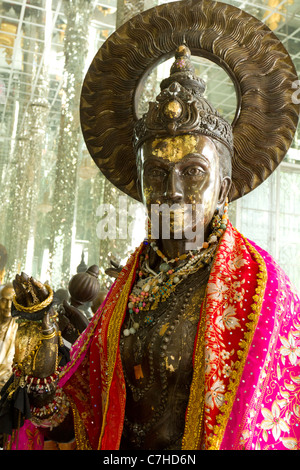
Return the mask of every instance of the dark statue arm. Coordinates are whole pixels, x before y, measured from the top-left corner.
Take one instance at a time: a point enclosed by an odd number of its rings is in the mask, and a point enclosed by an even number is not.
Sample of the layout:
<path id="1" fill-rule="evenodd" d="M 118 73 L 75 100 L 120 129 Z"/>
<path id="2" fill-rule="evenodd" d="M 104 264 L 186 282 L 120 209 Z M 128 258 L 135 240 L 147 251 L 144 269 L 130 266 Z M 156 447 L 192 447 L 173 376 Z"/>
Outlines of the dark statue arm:
<path id="1" fill-rule="evenodd" d="M 73 344 L 81 333 L 85 330 L 89 322 L 87 318 L 80 310 L 75 307 L 70 305 L 65 299 L 62 304 L 58 310 L 58 320 L 59 328 L 64 339 L 70 343 Z"/>

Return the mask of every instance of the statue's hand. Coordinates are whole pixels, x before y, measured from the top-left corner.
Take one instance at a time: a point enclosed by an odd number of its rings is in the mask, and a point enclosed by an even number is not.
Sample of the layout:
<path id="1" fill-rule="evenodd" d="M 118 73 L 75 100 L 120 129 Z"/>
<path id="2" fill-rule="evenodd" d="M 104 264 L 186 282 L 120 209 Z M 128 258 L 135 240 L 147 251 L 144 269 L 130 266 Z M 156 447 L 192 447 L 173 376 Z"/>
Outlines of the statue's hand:
<path id="1" fill-rule="evenodd" d="M 49 293 L 46 287 L 40 282 L 22 272 L 20 276 L 17 274 L 13 283 L 14 288 L 16 297 L 16 301 L 21 305 L 25 307 L 29 307 L 33 305 L 44 301 L 48 297 Z"/>
<path id="2" fill-rule="evenodd" d="M 110 259 L 110 261 L 111 267 L 110 267 L 105 270 L 105 274 L 113 278 L 117 278 L 120 272 L 121 272 L 123 268 L 124 267 L 112 259 Z"/>
<path id="3" fill-rule="evenodd" d="M 51 307 L 50 310 L 45 312 L 42 320 L 41 333 L 40 340 L 41 338 L 42 343 L 36 354 L 34 364 L 32 368 L 32 375 L 36 377 L 48 377 L 52 375 L 55 371 L 58 363 L 58 345 L 59 339 L 58 335 L 59 329 L 57 322 L 53 318 L 55 313 Z"/>
<path id="4" fill-rule="evenodd" d="M 65 300 L 63 302 L 63 306 L 66 317 L 67 317 L 73 326 L 78 332 L 79 334 L 83 332 L 89 323 L 88 319 L 87 318 L 80 310 L 75 307 L 71 305 Z"/>
<path id="5" fill-rule="evenodd" d="M 58 329 L 56 323 L 54 323 L 51 317 L 52 317 L 54 312 L 52 308 L 50 310 L 46 311 L 43 317 L 42 322 L 42 331 L 45 335 L 46 334 L 54 329 L 56 330 Z"/>

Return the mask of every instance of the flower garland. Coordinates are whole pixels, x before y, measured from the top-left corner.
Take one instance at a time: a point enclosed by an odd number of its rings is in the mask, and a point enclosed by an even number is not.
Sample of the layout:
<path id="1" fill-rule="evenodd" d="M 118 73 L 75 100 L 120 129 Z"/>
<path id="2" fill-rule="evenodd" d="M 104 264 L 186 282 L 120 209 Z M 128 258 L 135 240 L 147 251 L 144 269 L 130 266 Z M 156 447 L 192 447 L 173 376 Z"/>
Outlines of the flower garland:
<path id="1" fill-rule="evenodd" d="M 31 411 L 33 415 L 31 418 L 31 422 L 35 425 L 39 427 L 52 429 L 60 425 L 64 420 L 68 414 L 70 409 L 70 403 L 66 395 L 61 388 L 57 388 L 55 396 L 52 402 L 39 408 L 37 407 L 32 407 Z"/>
<path id="2" fill-rule="evenodd" d="M 22 386 L 26 386 L 28 394 L 32 392 L 39 393 L 51 392 L 51 384 L 55 385 L 58 381 L 60 372 L 63 369 L 59 366 L 54 373 L 47 377 L 40 378 L 32 375 L 22 375 L 22 371 L 14 366 L 13 368 L 13 373 L 17 379 L 22 377 Z"/>

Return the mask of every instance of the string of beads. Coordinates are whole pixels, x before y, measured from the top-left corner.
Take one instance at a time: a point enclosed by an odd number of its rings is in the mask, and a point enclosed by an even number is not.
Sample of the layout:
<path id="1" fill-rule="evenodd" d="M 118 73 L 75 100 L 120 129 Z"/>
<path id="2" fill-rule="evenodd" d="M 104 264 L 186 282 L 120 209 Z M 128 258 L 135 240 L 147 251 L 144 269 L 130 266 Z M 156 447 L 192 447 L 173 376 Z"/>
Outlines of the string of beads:
<path id="1" fill-rule="evenodd" d="M 213 257 L 221 237 L 226 230 L 228 219 L 228 203 L 226 202 L 223 215 L 216 212 L 211 223 L 212 231 L 207 240 L 198 251 L 190 251 L 179 256 L 169 259 L 163 254 L 154 241 L 145 240 L 146 250 L 143 263 L 138 272 L 138 279 L 129 297 L 128 310 L 131 322 L 128 327 L 124 329 L 123 334 L 127 336 L 134 334 L 139 327 L 138 316 L 139 312 L 146 310 L 152 310 L 156 309 L 159 303 L 166 301 L 179 284 L 187 277 L 210 263 Z M 149 265 L 149 254 L 151 248 L 162 260 L 158 272 L 153 271 Z"/>

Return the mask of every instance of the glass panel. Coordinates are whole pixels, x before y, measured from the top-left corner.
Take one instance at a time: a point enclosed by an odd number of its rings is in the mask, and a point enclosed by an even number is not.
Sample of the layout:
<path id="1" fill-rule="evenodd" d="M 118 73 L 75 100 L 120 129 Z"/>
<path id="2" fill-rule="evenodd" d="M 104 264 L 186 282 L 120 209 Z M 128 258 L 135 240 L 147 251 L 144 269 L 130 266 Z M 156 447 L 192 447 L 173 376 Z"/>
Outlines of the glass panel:
<path id="1" fill-rule="evenodd" d="M 283 167 L 282 171 L 280 173 L 280 211 L 278 235 L 278 259 L 280 264 L 284 269 L 298 289 L 300 289 L 300 239 L 299 235 L 300 231 L 300 208 L 299 204 L 300 198 L 300 173 L 293 171 L 293 168 L 287 169 Z"/>
<path id="2" fill-rule="evenodd" d="M 291 280 L 298 289 L 300 289 L 300 208 L 299 204 L 300 198 L 300 172 L 295 170 L 294 166 L 283 163 L 277 171 L 261 185 L 255 190 L 241 199 L 233 203 L 235 210 L 231 209 L 234 217 L 232 219 L 239 231 L 248 238 L 270 253 L 289 276 Z"/>

